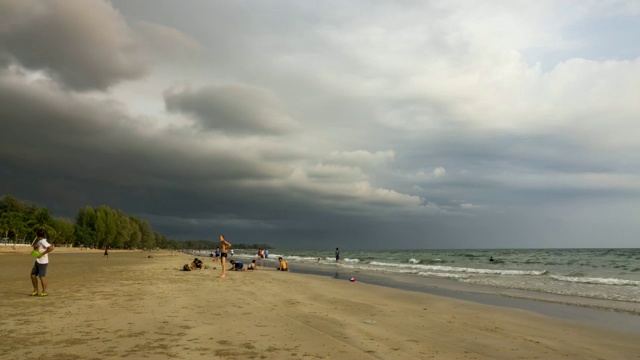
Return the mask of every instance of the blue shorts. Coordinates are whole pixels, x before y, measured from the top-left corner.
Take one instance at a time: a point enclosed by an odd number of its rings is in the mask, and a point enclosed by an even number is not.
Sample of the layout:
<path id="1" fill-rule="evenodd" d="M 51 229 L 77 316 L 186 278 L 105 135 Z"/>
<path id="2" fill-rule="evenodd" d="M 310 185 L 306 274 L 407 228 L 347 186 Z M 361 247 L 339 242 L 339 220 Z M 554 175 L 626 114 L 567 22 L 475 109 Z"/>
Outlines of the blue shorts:
<path id="1" fill-rule="evenodd" d="M 31 274 L 32 275 L 38 276 L 42 278 L 42 277 L 46 277 L 46 272 L 48 264 L 41 264 L 36 261 L 32 269 Z"/>

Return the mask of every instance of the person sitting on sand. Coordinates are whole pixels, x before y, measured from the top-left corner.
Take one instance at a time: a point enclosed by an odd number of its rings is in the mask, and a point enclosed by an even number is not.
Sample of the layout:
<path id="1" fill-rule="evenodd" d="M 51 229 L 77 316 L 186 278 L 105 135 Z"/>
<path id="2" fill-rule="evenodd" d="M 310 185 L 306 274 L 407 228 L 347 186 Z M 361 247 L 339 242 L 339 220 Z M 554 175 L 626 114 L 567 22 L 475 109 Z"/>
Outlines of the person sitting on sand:
<path id="1" fill-rule="evenodd" d="M 233 266 L 231 270 L 240 271 L 244 270 L 244 265 L 241 261 L 231 260 L 230 261 L 231 265 Z"/>
<path id="2" fill-rule="evenodd" d="M 279 267 L 276 269 L 279 271 L 288 271 L 288 265 L 286 261 L 281 257 L 278 258 L 279 263 Z"/>
<path id="3" fill-rule="evenodd" d="M 252 260 L 251 264 L 248 265 L 246 270 L 256 270 L 257 268 L 256 260 L 254 260 L 256 259 Z"/>
<path id="4" fill-rule="evenodd" d="M 193 267 L 198 269 L 202 269 L 203 267 L 203 263 L 201 259 L 195 258 L 192 264 Z"/>

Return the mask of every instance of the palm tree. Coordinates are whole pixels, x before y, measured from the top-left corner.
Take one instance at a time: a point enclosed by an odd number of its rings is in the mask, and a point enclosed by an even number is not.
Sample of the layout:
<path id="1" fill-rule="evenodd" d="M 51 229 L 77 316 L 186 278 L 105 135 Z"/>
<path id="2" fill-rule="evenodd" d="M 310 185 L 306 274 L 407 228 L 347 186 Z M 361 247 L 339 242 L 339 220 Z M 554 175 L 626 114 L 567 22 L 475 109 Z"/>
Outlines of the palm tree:
<path id="1" fill-rule="evenodd" d="M 22 233 L 26 233 L 25 220 L 23 214 L 18 212 L 5 212 L 0 218 L 0 227 L 4 233 L 4 237 L 8 238 L 11 233 L 14 235 L 14 242 L 18 240 L 19 235 Z"/>
<path id="2" fill-rule="evenodd" d="M 53 242 L 57 233 L 53 226 L 54 224 L 54 219 L 49 213 L 48 209 L 43 208 L 38 210 L 37 210 L 33 218 L 29 222 L 30 227 L 33 232 L 36 232 L 41 229 L 46 231 L 49 239 Z"/>

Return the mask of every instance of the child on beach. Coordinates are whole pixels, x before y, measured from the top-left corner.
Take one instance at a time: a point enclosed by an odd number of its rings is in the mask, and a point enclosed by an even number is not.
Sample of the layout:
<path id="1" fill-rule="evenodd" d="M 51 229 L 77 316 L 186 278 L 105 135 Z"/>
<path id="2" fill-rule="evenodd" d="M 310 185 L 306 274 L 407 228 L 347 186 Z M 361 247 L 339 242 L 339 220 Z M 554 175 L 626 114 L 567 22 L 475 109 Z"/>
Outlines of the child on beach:
<path id="1" fill-rule="evenodd" d="M 276 269 L 279 271 L 288 271 L 288 265 L 286 261 L 281 257 L 278 258 L 279 262 L 279 268 Z"/>
<path id="2" fill-rule="evenodd" d="M 244 269 L 244 265 L 242 262 L 233 260 L 230 260 L 231 265 L 233 266 L 231 270 L 240 271 L 246 270 Z"/>
<path id="3" fill-rule="evenodd" d="M 256 259 L 252 260 L 251 264 L 248 265 L 246 270 L 256 270 L 257 268 L 256 260 L 254 260 Z"/>

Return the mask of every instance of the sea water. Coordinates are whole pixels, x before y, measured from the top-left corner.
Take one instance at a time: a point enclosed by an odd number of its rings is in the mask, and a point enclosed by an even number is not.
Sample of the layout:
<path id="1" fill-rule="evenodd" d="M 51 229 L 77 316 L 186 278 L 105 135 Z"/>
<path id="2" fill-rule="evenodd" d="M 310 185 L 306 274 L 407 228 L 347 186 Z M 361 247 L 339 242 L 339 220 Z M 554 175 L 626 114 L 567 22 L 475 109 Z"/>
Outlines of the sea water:
<path id="1" fill-rule="evenodd" d="M 556 295 L 555 300 L 544 297 L 546 301 L 556 301 L 588 307 L 589 302 L 575 300 L 585 299 L 597 300 L 597 307 L 626 311 L 640 314 L 640 249 L 511 249 L 463 250 L 341 250 L 341 261 L 337 264 L 332 251 L 274 249 L 269 258 L 284 256 L 294 269 L 296 263 L 314 264 L 333 267 L 343 272 L 357 273 L 361 272 L 391 274 L 397 277 L 411 277 L 413 282 L 432 279 L 446 279 L 460 285 L 481 286 L 487 289 L 516 290 L 539 294 Z M 253 255 L 246 250 L 240 254 Z"/>

